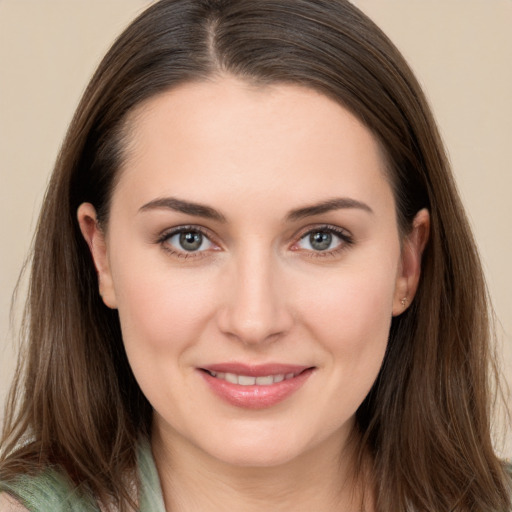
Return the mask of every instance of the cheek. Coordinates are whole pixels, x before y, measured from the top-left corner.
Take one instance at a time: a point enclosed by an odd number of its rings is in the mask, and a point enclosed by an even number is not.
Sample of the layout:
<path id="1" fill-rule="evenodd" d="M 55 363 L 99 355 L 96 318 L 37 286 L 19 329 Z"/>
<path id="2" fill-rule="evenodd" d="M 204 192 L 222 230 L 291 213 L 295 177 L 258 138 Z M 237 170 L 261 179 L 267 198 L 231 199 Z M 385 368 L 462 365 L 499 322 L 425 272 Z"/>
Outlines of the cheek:
<path id="1" fill-rule="evenodd" d="M 138 267 L 140 271 L 136 273 L 124 272 L 123 267 L 118 267 L 119 271 L 115 281 L 118 300 L 118 308 L 124 345 L 131 368 L 142 391 L 156 410 L 169 410 L 174 407 L 170 404 L 185 403 L 186 408 L 193 410 L 196 402 L 192 398 L 195 391 L 183 385 L 182 377 L 192 371 L 187 365 L 187 354 L 194 353 L 194 348 L 207 325 L 212 313 L 213 296 L 212 287 L 205 283 L 205 277 L 193 272 L 176 274 L 165 270 L 162 266 L 153 266 L 145 269 Z M 175 390 L 179 390 L 182 396 L 191 398 L 181 403 L 173 394 Z"/>
<path id="2" fill-rule="evenodd" d="M 307 330 L 309 338 L 315 341 L 316 345 L 322 347 L 321 372 L 325 377 L 322 383 L 322 393 L 317 393 L 313 399 L 318 409 L 327 412 L 317 417 L 310 417 L 311 429 L 324 429 L 328 432 L 334 432 L 351 420 L 373 385 L 379 373 L 386 350 L 392 316 L 393 294 L 394 290 L 393 267 L 379 271 L 357 270 L 353 267 L 330 278 L 326 286 L 320 287 L 318 278 L 315 283 L 309 281 L 308 292 L 302 293 L 300 307 L 303 324 Z"/>
<path id="3" fill-rule="evenodd" d="M 139 270 L 135 273 L 131 272 L 124 263 L 119 266 L 114 282 L 123 337 L 127 350 L 140 348 L 146 351 L 147 356 L 161 356 L 183 350 L 197 339 L 211 313 L 214 291 L 207 278 L 200 272 L 193 271 L 179 274 L 157 265 L 147 265 L 142 263 L 133 267 Z M 152 349 L 149 354 L 146 349 Z"/>
<path id="4" fill-rule="evenodd" d="M 364 398 L 379 371 L 385 352 L 391 324 L 396 267 L 391 266 L 372 270 L 357 270 L 353 268 L 339 274 L 336 278 L 332 278 L 327 286 L 321 291 L 317 289 L 315 293 L 310 293 L 308 298 L 304 295 L 304 301 L 302 305 L 303 316 L 307 319 L 307 327 L 312 335 L 330 355 L 330 360 L 337 383 L 347 384 Z"/>
<path id="5" fill-rule="evenodd" d="M 336 276 L 332 276 L 323 288 L 318 287 L 303 294 L 303 306 L 309 311 L 312 325 L 319 326 L 332 334 L 363 343 L 362 335 L 366 332 L 376 332 L 389 327 L 391 319 L 395 284 L 393 268 L 388 271 L 375 272 L 369 271 L 358 271 L 350 269 L 342 271 Z"/>

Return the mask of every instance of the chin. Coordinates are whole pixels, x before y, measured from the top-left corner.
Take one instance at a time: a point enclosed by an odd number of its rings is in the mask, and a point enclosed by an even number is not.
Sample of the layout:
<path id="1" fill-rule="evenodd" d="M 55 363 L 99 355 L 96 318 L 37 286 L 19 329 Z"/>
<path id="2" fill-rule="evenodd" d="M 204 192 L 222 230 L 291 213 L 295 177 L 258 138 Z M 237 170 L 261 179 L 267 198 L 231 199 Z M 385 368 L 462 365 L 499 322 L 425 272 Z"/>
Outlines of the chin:
<path id="1" fill-rule="evenodd" d="M 342 443 L 341 432 L 326 432 L 319 436 L 307 430 L 302 432 L 298 429 L 287 428 L 283 431 L 279 432 L 277 428 L 267 425 L 261 425 L 261 428 L 253 429 L 251 433 L 243 433 L 232 429 L 230 436 L 213 436 L 205 443 L 198 447 L 215 459 L 231 466 L 242 468 L 269 468 L 282 466 L 317 455 L 322 456 L 328 454 L 338 453 Z"/>
<path id="2" fill-rule="evenodd" d="M 220 450 L 210 454 L 215 458 L 228 465 L 241 468 L 269 468 L 282 466 L 295 460 L 300 454 L 301 450 L 283 447 L 271 447 L 251 446 L 237 447 L 226 450 Z"/>

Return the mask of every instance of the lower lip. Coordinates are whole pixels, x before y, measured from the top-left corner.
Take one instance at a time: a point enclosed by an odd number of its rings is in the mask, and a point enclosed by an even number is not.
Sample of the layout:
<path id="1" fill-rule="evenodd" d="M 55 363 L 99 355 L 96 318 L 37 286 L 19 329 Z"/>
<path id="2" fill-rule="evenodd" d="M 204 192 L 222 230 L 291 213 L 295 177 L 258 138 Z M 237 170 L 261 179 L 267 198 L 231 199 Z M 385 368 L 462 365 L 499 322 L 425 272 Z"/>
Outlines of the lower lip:
<path id="1" fill-rule="evenodd" d="M 253 385 L 245 386 L 231 383 L 225 380 L 213 377 L 206 371 L 200 370 L 201 374 L 214 393 L 230 404 L 238 407 L 250 409 L 261 409 L 271 407 L 283 401 L 299 390 L 313 372 L 313 367 L 302 372 L 293 378 L 269 385 Z"/>

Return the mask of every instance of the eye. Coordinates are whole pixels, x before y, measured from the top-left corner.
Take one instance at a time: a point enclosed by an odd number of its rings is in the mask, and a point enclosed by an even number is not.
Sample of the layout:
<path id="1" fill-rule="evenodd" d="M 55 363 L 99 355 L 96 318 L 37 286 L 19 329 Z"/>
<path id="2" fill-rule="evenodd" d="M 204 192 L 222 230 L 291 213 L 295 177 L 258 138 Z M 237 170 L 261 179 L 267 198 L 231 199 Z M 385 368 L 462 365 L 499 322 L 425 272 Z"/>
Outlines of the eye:
<path id="1" fill-rule="evenodd" d="M 172 231 L 165 234 L 160 241 L 165 245 L 167 249 L 177 253 L 197 253 L 209 250 L 215 247 L 209 238 L 200 230 L 196 228 L 183 227 Z"/>
<path id="2" fill-rule="evenodd" d="M 353 243 L 351 236 L 346 232 L 338 228 L 329 227 L 325 226 L 311 230 L 304 234 L 296 244 L 294 248 L 301 250 L 330 253 L 336 252 L 344 247 Z"/>

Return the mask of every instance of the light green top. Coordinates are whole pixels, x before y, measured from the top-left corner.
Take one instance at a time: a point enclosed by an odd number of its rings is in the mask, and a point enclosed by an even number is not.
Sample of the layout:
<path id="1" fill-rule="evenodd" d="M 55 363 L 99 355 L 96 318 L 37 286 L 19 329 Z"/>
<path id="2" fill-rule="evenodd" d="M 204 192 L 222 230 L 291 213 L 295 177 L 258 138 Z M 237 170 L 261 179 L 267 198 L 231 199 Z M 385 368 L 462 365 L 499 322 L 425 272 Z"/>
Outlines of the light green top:
<path id="1" fill-rule="evenodd" d="M 70 485 L 67 479 L 60 473 L 54 470 L 48 470 L 38 477 L 21 476 L 17 481 L 8 483 L 0 482 L 0 491 L 5 491 L 16 498 L 31 512 L 101 512 L 97 502 L 86 498 Z M 138 468 L 141 485 L 141 492 L 139 502 L 139 512 L 165 512 L 165 508 L 157 472 L 152 455 L 149 443 L 146 441 L 141 443 L 138 452 Z"/>
<path id="2" fill-rule="evenodd" d="M 38 477 L 21 476 L 15 483 L 8 483 L 0 482 L 0 492 L 5 491 L 13 496 L 31 512 L 102 512 L 97 503 L 80 495 L 78 491 L 71 486 L 66 478 L 59 472 L 52 470 L 48 470 Z M 138 451 L 138 469 L 141 486 L 141 493 L 139 499 L 139 512 L 165 512 L 164 504 L 158 475 L 151 451 L 150 443 L 145 441 L 140 444 Z M 508 462 L 507 468 L 512 477 L 512 463 Z"/>

